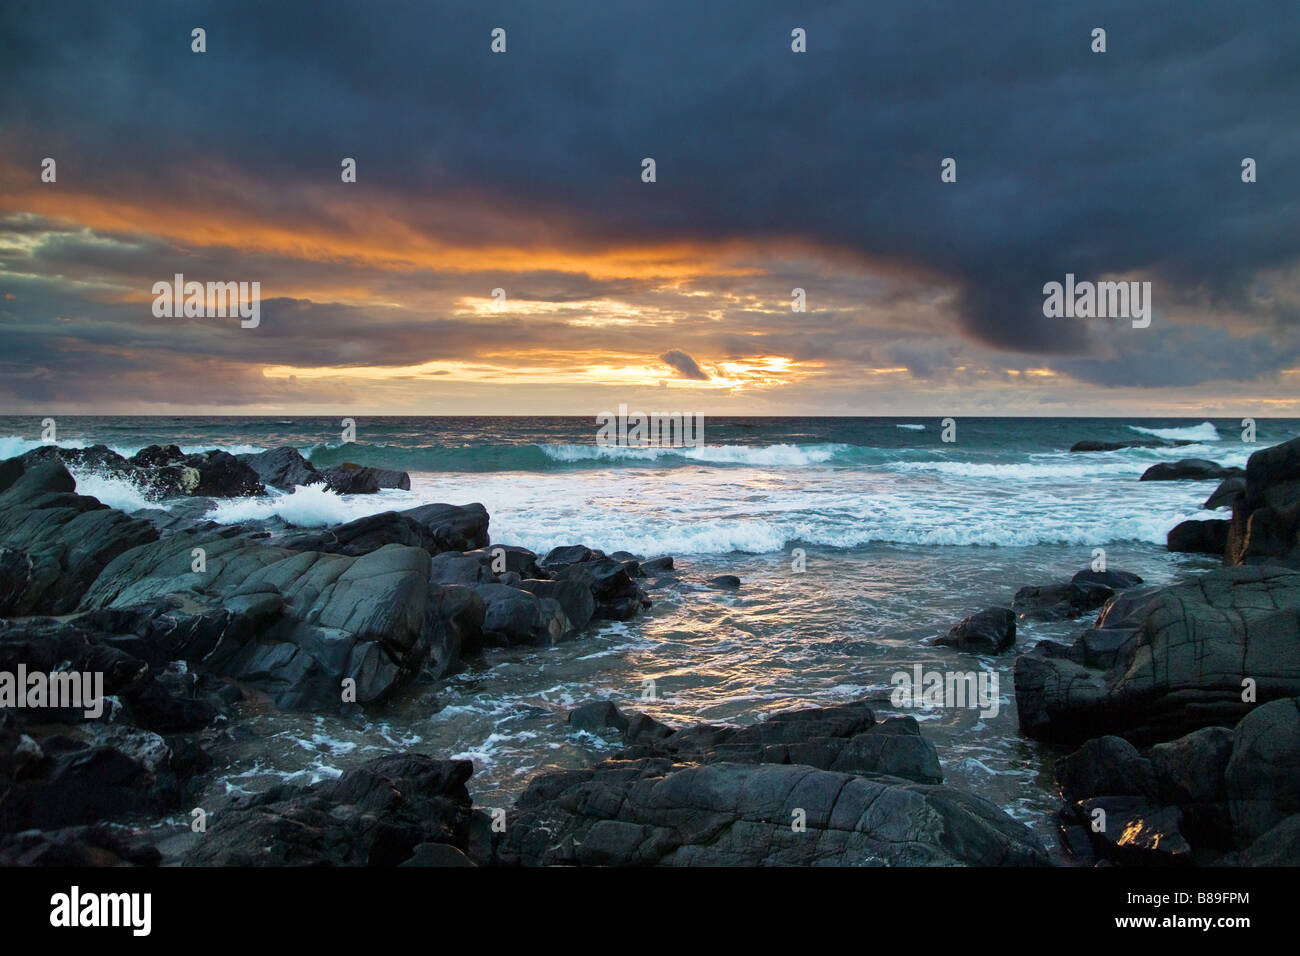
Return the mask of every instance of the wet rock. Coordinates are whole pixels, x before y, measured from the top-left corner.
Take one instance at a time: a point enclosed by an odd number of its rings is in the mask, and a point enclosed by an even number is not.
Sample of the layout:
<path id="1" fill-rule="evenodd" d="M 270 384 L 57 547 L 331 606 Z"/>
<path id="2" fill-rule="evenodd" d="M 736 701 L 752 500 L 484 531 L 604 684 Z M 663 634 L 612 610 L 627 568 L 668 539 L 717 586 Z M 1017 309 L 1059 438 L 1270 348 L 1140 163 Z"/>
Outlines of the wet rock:
<path id="1" fill-rule="evenodd" d="M 569 713 L 567 723 L 572 730 L 598 734 L 605 730 L 614 729 L 622 733 L 627 731 L 629 724 L 628 719 L 612 701 L 599 701 L 582 705 Z"/>
<path id="2" fill-rule="evenodd" d="M 396 866 L 412 860 L 412 865 L 426 865 L 431 856 L 447 863 L 446 851 L 431 851 L 426 844 L 447 845 L 463 853 L 467 847 L 471 802 L 465 786 L 473 767 L 465 760 L 436 760 L 420 754 L 393 754 L 373 759 L 333 780 L 306 787 L 281 786 L 256 796 L 237 799 L 230 809 L 215 812 L 209 817 L 207 834 L 183 858 L 184 865 L 221 866 Z"/>
<path id="3" fill-rule="evenodd" d="M 1225 727 L 1207 727 L 1169 742 L 1152 746 L 1149 759 L 1157 780 L 1159 803 L 1178 806 L 1184 813 L 1184 830 L 1195 845 L 1202 842 L 1229 847 L 1232 843 L 1225 774 L 1232 753 L 1233 731 Z"/>
<path id="4" fill-rule="evenodd" d="M 727 590 L 738 590 L 741 586 L 741 582 L 738 576 L 732 575 L 721 575 L 710 579 L 707 584 L 715 588 Z"/>
<path id="5" fill-rule="evenodd" d="M 1012 609 L 1021 619 L 1056 620 L 1079 617 L 1103 605 L 1115 592 L 1109 587 L 1098 584 L 1071 581 L 1052 585 L 1021 587 L 1013 598 Z"/>
<path id="6" fill-rule="evenodd" d="M 916 784 L 889 777 L 869 778 L 797 765 L 720 763 L 676 768 L 667 758 L 604 762 L 591 769 L 536 777 L 519 799 L 513 821 L 494 850 L 496 863 L 531 865 L 1034 865 L 1048 862 L 1030 832 L 985 800 L 940 786 Z"/>
<path id="7" fill-rule="evenodd" d="M 74 480 L 59 460 L 29 464 L 18 458 L 0 463 L 0 594 L 0 615 L 65 614 L 73 610 L 101 571 L 118 555 L 158 537 L 157 532 L 148 521 L 134 519 L 106 507 L 95 498 L 76 494 Z"/>
<path id="8" fill-rule="evenodd" d="M 1164 447 L 1188 445 L 1194 443 L 1188 440 L 1173 440 L 1167 441 L 1155 440 L 1107 441 L 1082 440 L 1076 443 L 1070 448 L 1070 452 L 1085 452 L 1110 451 L 1133 447 Z"/>
<path id="9" fill-rule="evenodd" d="M 1234 831 L 1239 845 L 1248 846 L 1287 818 L 1300 812 L 1300 696 L 1261 704 L 1244 717 L 1235 728 L 1231 755 L 1224 772 L 1228 804 Z"/>
<path id="10" fill-rule="evenodd" d="M 1184 819 L 1178 807 L 1155 807 L 1138 797 L 1113 796 L 1095 798 L 1083 801 L 1078 805 L 1081 814 L 1086 820 L 1104 819 L 1105 825 L 1098 829 L 1088 828 L 1099 856 L 1117 863 L 1136 866 L 1183 866 L 1192 864 L 1192 848 L 1180 830 Z M 1093 816 L 1098 809 L 1104 813 L 1104 817 Z"/>
<path id="11" fill-rule="evenodd" d="M 594 617 L 596 609 L 596 600 L 590 588 L 579 581 L 569 580 L 558 581 L 526 579 L 519 582 L 519 587 L 541 598 L 550 598 L 555 600 L 563 610 L 573 633 L 580 631 L 588 625 Z"/>
<path id="12" fill-rule="evenodd" d="M 344 463 L 338 466 L 321 470 L 321 475 L 330 489 L 338 494 L 373 494 L 380 490 L 379 478 L 374 469 L 351 463 Z"/>
<path id="13" fill-rule="evenodd" d="M 277 540 L 275 545 L 297 551 L 315 551 L 355 556 L 369 553 L 391 543 L 420 548 L 433 555 L 440 554 L 444 550 L 433 531 L 425 524 L 403 513 L 389 511 L 362 517 L 335 527 L 292 534 Z"/>
<path id="14" fill-rule="evenodd" d="M 141 866 L 159 866 L 162 858 L 160 852 L 145 839 L 124 828 L 100 825 L 61 828 L 47 831 L 31 830 L 0 836 L 0 866 L 89 867 Z"/>
<path id="15" fill-rule="evenodd" d="M 476 503 L 460 506 L 442 503 L 432 503 L 405 510 L 399 513 L 421 523 L 432 532 L 438 552 L 449 551 L 465 552 L 487 547 L 489 543 L 489 515 L 482 504 Z"/>
<path id="16" fill-rule="evenodd" d="M 1300 813 L 1286 818 L 1261 836 L 1240 854 L 1239 864 L 1247 866 L 1280 867 L 1294 867 L 1300 864 Z"/>
<path id="17" fill-rule="evenodd" d="M 1224 507 L 1232 507 L 1237 501 L 1245 496 L 1246 490 L 1246 479 L 1244 475 L 1234 475 L 1224 479 L 1216 489 L 1207 499 L 1201 507 L 1212 510 Z"/>
<path id="18" fill-rule="evenodd" d="M 1057 761 L 1054 769 L 1065 803 L 1072 804 L 1089 797 L 1110 796 L 1139 796 L 1151 801 L 1157 798 L 1156 778 L 1150 761 L 1142 757 L 1134 746 L 1120 737 L 1106 736 L 1087 741 L 1079 749 Z"/>
<path id="19" fill-rule="evenodd" d="M 558 602 L 550 598 L 540 598 L 528 591 L 500 584 L 490 583 L 476 586 L 476 591 L 482 598 L 486 607 L 483 624 L 484 641 L 490 645 L 502 646 L 525 645 L 548 646 L 573 633 L 573 629 Z"/>
<path id="20" fill-rule="evenodd" d="M 992 653 L 1004 650 L 1015 643 L 1016 623 L 1015 613 L 1010 608 L 989 608 L 967 617 L 950 629 L 947 634 L 937 639 L 936 643 L 978 653 Z"/>
<path id="21" fill-rule="evenodd" d="M 325 480 L 315 467 L 302 456 L 296 448 L 286 446 L 273 449 L 262 453 L 236 456 L 255 472 L 264 485 L 291 492 L 295 487 L 323 484 Z"/>
<path id="22" fill-rule="evenodd" d="M 1167 534 L 1167 549 L 1172 552 L 1209 554 L 1219 556 L 1224 554 L 1227 547 L 1229 524 L 1228 520 L 1212 519 L 1210 520 L 1190 520 L 1182 522 L 1172 528 Z"/>
<path id="23" fill-rule="evenodd" d="M 1068 657 L 1051 656 L 1035 650 L 1016 659 L 1015 683 L 1021 731 L 1038 739 L 1072 742 L 1115 733 L 1138 745 L 1169 740 L 1208 725 L 1233 725 L 1255 706 L 1241 701 L 1245 679 L 1254 680 L 1259 701 L 1300 695 L 1300 572 L 1276 567 L 1252 566 L 1220 569 L 1175 586 L 1127 592 L 1116 598 L 1102 613 L 1098 624 L 1133 630 L 1108 669 L 1088 667 L 1074 647 Z"/>
<path id="24" fill-rule="evenodd" d="M 1293 440 L 1251 454 L 1247 464 L 1245 493 L 1233 502 L 1233 514 L 1225 560 L 1228 564 L 1271 563 L 1300 564 L 1300 439 Z"/>
<path id="25" fill-rule="evenodd" d="M 1071 579 L 1072 583 L 1084 586 L 1098 586 L 1107 587 L 1113 590 L 1120 590 L 1135 587 L 1143 583 L 1143 579 L 1138 575 L 1133 573 L 1115 569 L 1098 571 L 1087 568 L 1075 573 Z"/>
<path id="26" fill-rule="evenodd" d="M 1178 461 L 1157 463 L 1146 470 L 1138 480 L 1143 481 L 1182 480 L 1218 480 L 1242 474 L 1242 470 L 1238 468 L 1226 468 L 1214 462 L 1202 459 L 1183 459 Z"/>

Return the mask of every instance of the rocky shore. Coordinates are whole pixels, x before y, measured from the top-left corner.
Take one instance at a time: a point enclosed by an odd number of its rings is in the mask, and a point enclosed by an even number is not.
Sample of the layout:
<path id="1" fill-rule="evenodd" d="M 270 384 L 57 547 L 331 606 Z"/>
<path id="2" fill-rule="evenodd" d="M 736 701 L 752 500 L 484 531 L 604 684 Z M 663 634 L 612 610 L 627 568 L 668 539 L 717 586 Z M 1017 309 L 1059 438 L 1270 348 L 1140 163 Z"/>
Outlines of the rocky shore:
<path id="1" fill-rule="evenodd" d="M 400 752 L 376 758 L 314 787 L 280 786 L 215 810 L 202 831 L 149 824 L 185 815 L 251 695 L 287 711 L 343 715 L 381 708 L 416 680 L 441 679 L 501 647 L 544 647 L 578 638 L 602 621 L 631 621 L 651 606 L 650 593 L 680 576 L 669 556 L 639 556 L 574 544 L 543 555 L 492 542 L 483 505 L 428 504 L 319 529 L 296 529 L 278 518 L 224 526 L 204 518 L 213 501 L 315 484 L 349 495 L 411 486 L 408 475 L 354 465 L 319 471 L 291 448 L 244 456 L 153 446 L 127 459 L 106 448 L 42 448 L 0 463 L 0 673 L 102 673 L 105 712 L 91 718 L 78 708 L 0 708 L 0 863 L 45 865 L 470 865 L 843 865 L 1258 864 L 1300 861 L 1300 447 L 1298 440 L 1253 454 L 1242 476 L 1196 460 L 1162 471 L 1160 479 L 1223 481 L 1205 506 L 1233 508 L 1221 526 L 1223 567 L 1162 588 L 1122 571 L 1080 571 L 1066 581 L 1022 586 L 1009 607 L 979 610 L 933 641 L 954 651 L 1014 654 L 1018 621 L 1080 621 L 1074 643 L 1042 642 L 1015 658 L 1015 694 L 1022 734 L 1059 748 L 1060 853 L 988 800 L 944 784 L 941 755 L 911 716 L 879 719 L 867 701 L 779 713 L 751 726 L 670 726 L 606 700 L 578 706 L 556 733 L 591 733 L 614 749 L 590 768 L 537 775 L 502 820 L 470 801 L 471 762 Z M 122 513 L 78 492 L 72 471 L 89 468 L 124 478 L 169 507 Z M 1216 533 L 1180 526 L 1169 533 L 1172 551 Z M 699 586 L 731 590 L 740 579 L 723 575 Z M 1105 453 L 1083 441 L 1071 451 Z"/>

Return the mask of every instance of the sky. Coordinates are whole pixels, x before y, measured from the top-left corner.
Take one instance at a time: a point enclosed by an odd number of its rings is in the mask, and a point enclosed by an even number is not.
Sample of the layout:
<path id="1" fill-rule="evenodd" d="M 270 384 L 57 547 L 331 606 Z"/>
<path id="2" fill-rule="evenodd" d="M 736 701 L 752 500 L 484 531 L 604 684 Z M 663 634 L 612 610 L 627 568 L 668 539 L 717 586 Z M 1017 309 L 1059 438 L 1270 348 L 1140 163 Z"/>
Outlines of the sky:
<path id="1" fill-rule="evenodd" d="M 199 3 L 8 1 L 0 7 L 0 414 L 595 414 L 613 407 L 706 414 L 1271 416 L 1300 414 L 1300 10 L 1294 1 L 1054 3 L 1043 0 L 794 2 L 678 0 Z M 1077 280 L 1151 283 L 1151 321 L 1044 316 L 1044 284 Z M 155 316 L 155 282 L 259 282 L 260 324 L 244 329 L 236 316 Z M 1255 182 L 1243 182 L 1243 159 L 1254 159 Z"/>

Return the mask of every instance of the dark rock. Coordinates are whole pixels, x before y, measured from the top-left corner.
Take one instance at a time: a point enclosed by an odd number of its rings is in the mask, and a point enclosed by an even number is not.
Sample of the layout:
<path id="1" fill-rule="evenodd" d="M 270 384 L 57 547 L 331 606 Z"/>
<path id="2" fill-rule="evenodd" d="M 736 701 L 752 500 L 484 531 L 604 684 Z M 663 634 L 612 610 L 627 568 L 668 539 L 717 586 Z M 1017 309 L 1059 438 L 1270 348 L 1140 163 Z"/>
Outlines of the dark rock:
<path id="1" fill-rule="evenodd" d="M 629 724 L 628 719 L 612 701 L 598 701 L 583 705 L 570 712 L 567 719 L 568 726 L 574 730 L 597 734 L 606 729 L 615 729 L 622 733 L 627 731 Z"/>
<path id="2" fill-rule="evenodd" d="M 1300 438 L 1251 454 L 1247 464 L 1245 493 L 1233 503 L 1233 515 L 1225 561 L 1230 564 L 1273 563 L 1300 564 Z"/>
<path id="3" fill-rule="evenodd" d="M 1017 658 L 1014 674 L 1021 732 L 1038 739 L 1072 742 L 1107 734 L 1121 735 L 1138 745 L 1169 740 L 1206 726 L 1234 724 L 1255 706 L 1241 701 L 1246 679 L 1254 680 L 1260 702 L 1300 695 L 1300 573 L 1277 567 L 1253 566 L 1215 570 L 1174 586 L 1126 592 L 1115 598 L 1098 619 L 1099 626 L 1132 629 L 1132 635 L 1107 671 L 1091 668 L 1073 651 L 1067 658 L 1032 651 Z"/>
<path id="4" fill-rule="evenodd" d="M 1224 507 L 1231 507 L 1240 499 L 1244 497 L 1246 490 L 1246 479 L 1244 475 L 1239 474 L 1225 478 L 1214 492 L 1210 495 L 1202 506 L 1205 509 L 1216 509 Z"/>
<path id="5" fill-rule="evenodd" d="M 1192 862 L 1191 847 L 1181 831 L 1183 820 L 1181 811 L 1176 807 L 1154 807 L 1140 797 L 1114 796 L 1084 800 L 1077 806 L 1084 819 L 1093 820 L 1096 809 L 1104 812 L 1105 827 L 1089 830 L 1099 855 L 1120 864 L 1140 866 L 1171 866 L 1188 865 Z"/>
<path id="6" fill-rule="evenodd" d="M 316 551 L 354 556 L 367 554 L 391 543 L 420 548 L 436 556 L 444 551 L 432 530 L 426 525 L 403 513 L 389 511 L 362 517 L 335 527 L 293 534 L 276 541 L 276 545 L 296 551 Z"/>
<path id="7" fill-rule="evenodd" d="M 1240 854 L 1240 865 L 1270 867 L 1294 867 L 1300 865 L 1300 814 L 1291 815 L 1262 835 Z"/>
<path id="8" fill-rule="evenodd" d="M 65 614 L 73 610 L 99 574 L 118 555 L 159 537 L 149 522 L 130 518 L 90 497 L 75 494 L 73 478 L 59 460 L 30 464 L 11 458 L 0 470 L 0 578 L 0 615 Z"/>
<path id="9" fill-rule="evenodd" d="M 1084 440 L 1076 443 L 1070 448 L 1070 452 L 1083 452 L 1110 451 L 1133 447 L 1159 447 L 1182 446 L 1194 443 L 1189 440 L 1172 440 L 1168 441 L 1156 440 L 1137 440 L 1114 442 Z"/>
<path id="10" fill-rule="evenodd" d="M 539 598 L 528 591 L 500 584 L 490 583 L 478 585 L 476 591 L 482 597 L 486 607 L 483 624 L 484 641 L 506 647 L 519 644 L 543 646 L 554 644 L 574 630 L 557 602 L 549 598 Z"/>
<path id="11" fill-rule="evenodd" d="M 973 614 L 952 627 L 947 634 L 937 639 L 936 643 L 979 653 L 997 652 L 1013 646 L 1016 634 L 1016 620 L 1014 612 L 1007 608 L 989 608 Z"/>
<path id="12" fill-rule="evenodd" d="M 339 494 L 372 494 L 380 491 L 379 477 L 374 469 L 351 463 L 344 463 L 338 466 L 322 470 L 320 473 L 331 490 Z"/>
<path id="13" fill-rule="evenodd" d="M 710 579 L 708 583 L 710 586 L 721 589 L 733 590 L 741 588 L 741 582 L 738 576 L 732 575 L 721 575 Z"/>
<path id="14" fill-rule="evenodd" d="M 402 867 L 473 867 L 477 865 L 469 859 L 462 850 L 448 844 L 438 843 L 423 843 L 416 846 L 412 856 L 398 865 Z"/>
<path id="15" fill-rule="evenodd" d="M 454 551 L 465 552 L 485 548 L 489 545 L 489 515 L 482 504 L 476 503 L 460 506 L 441 503 L 432 503 L 405 510 L 399 513 L 422 524 L 432 532 L 438 551 Z"/>
<path id="16" fill-rule="evenodd" d="M 1120 590 L 1134 587 L 1143 583 L 1143 579 L 1136 574 L 1120 570 L 1095 571 L 1090 568 L 1086 568 L 1075 573 L 1071 579 L 1072 583 L 1086 586 L 1093 585 L 1107 587 L 1113 590 Z"/>
<path id="17" fill-rule="evenodd" d="M 403 471 L 373 468 L 376 480 L 380 488 L 410 490 L 411 485 L 409 473 Z"/>
<path id="18" fill-rule="evenodd" d="M 1229 521 L 1220 519 L 1190 520 L 1182 522 L 1172 528 L 1167 534 L 1167 549 L 1172 552 L 1209 554 L 1223 556 L 1227 547 L 1229 528 Z"/>
<path id="19" fill-rule="evenodd" d="M 916 784 L 889 777 L 869 778 L 796 765 L 720 763 L 676 768 L 666 758 L 601 763 L 594 768 L 535 777 L 517 803 L 515 816 L 495 851 L 498 863 L 532 865 L 1034 865 L 1048 862 L 1029 831 L 986 800 L 940 786 Z"/>
<path id="20" fill-rule="evenodd" d="M 324 479 L 314 466 L 303 457 L 296 448 L 284 446 L 261 453 L 237 456 L 257 474 L 264 485 L 291 492 L 295 487 L 324 483 Z"/>
<path id="21" fill-rule="evenodd" d="M 1178 480 L 1218 480 L 1242 474 L 1242 470 L 1238 468 L 1226 468 L 1214 462 L 1202 459 L 1183 459 L 1178 461 L 1157 463 L 1146 470 L 1138 480 L 1143 481 Z"/>
<path id="22" fill-rule="evenodd" d="M 373 759 L 335 779 L 308 788 L 281 786 L 253 797 L 239 798 L 231 808 L 212 814 L 204 839 L 185 855 L 184 865 L 223 866 L 304 866 L 333 865 L 396 866 L 410 860 L 415 866 L 435 855 L 447 865 L 446 851 L 417 850 L 425 844 L 445 844 L 463 853 L 467 847 L 471 802 L 465 786 L 473 767 L 465 760 L 436 760 L 420 754 L 394 754 Z"/>
<path id="23" fill-rule="evenodd" d="M 582 545 L 560 546 L 551 550 L 541 562 L 542 566 L 552 569 L 582 563 L 596 559 L 598 555 L 590 549 Z"/>
<path id="24" fill-rule="evenodd" d="M 519 583 L 520 588 L 534 594 L 539 598 L 551 598 L 558 602 L 569 622 L 572 634 L 580 631 L 590 623 L 596 611 L 596 600 L 590 588 L 579 581 L 569 580 L 558 581 L 527 579 Z"/>
<path id="25" fill-rule="evenodd" d="M 1150 749 L 1150 762 L 1156 776 L 1160 804 L 1180 806 L 1184 815 L 1184 830 L 1193 843 L 1206 842 L 1226 847 L 1232 844 L 1231 822 L 1227 804 L 1226 769 L 1232 753 L 1233 731 L 1225 727 L 1207 727 L 1167 743 L 1159 744 Z"/>
<path id="26" fill-rule="evenodd" d="M 672 556 L 660 556 L 641 563 L 641 569 L 645 574 L 650 575 L 660 574 L 674 570 L 674 560 Z"/>
<path id="27" fill-rule="evenodd" d="M 1134 746 L 1120 737 L 1106 736 L 1087 741 L 1079 749 L 1056 762 L 1055 773 L 1065 802 L 1069 805 L 1090 797 L 1111 796 L 1140 796 L 1153 801 L 1157 796 L 1156 778 L 1150 761 L 1142 757 Z"/>
<path id="28" fill-rule="evenodd" d="M 152 845 L 128 831 L 103 825 L 69 827 L 45 831 L 31 830 L 0 836 L 0 866 L 36 866 L 72 868 L 130 866 L 158 866 L 161 862 L 161 853 Z"/>
<path id="29" fill-rule="evenodd" d="M 1114 593 L 1112 589 L 1104 585 L 1072 581 L 1067 583 L 1039 586 L 1028 586 L 1020 588 L 1013 598 L 1012 609 L 1022 619 L 1056 620 L 1079 617 L 1103 605 Z"/>
<path id="30" fill-rule="evenodd" d="M 1244 717 L 1234 731 L 1232 753 L 1224 772 L 1228 804 L 1234 831 L 1239 845 L 1248 846 L 1287 818 L 1300 812 L 1300 696 L 1261 704 Z"/>

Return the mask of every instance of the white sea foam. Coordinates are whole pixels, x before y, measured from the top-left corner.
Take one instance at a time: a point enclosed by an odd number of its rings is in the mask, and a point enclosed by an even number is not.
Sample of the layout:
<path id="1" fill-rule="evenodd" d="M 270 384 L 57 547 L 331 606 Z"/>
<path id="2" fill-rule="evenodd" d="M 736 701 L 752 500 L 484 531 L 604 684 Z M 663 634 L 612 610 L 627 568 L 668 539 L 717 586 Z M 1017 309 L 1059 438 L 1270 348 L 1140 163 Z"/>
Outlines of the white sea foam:
<path id="1" fill-rule="evenodd" d="M 927 427 L 923 424 L 896 424 L 895 427 L 899 429 L 919 431 L 924 431 Z"/>
<path id="2" fill-rule="evenodd" d="M 160 507 L 157 503 L 148 500 L 137 486 L 126 480 L 101 474 L 91 470 L 73 468 L 68 470 L 75 480 L 77 493 L 93 497 L 109 507 L 127 512 Z"/>
<path id="3" fill-rule="evenodd" d="M 651 461 L 670 456 L 703 463 L 734 464 L 748 464 L 760 466 L 800 466 L 824 463 L 854 446 L 836 443 L 808 445 L 779 444 L 766 446 L 712 445 L 693 447 L 651 447 L 607 446 L 567 444 L 537 446 L 552 460 L 568 462 L 608 459 L 615 460 L 640 460 Z"/>
<path id="4" fill-rule="evenodd" d="M 404 493 L 383 491 L 368 495 L 340 495 L 322 485 L 298 486 L 292 493 L 278 493 L 262 497 L 232 499 L 217 501 L 205 517 L 221 523 L 232 524 L 278 516 L 295 527 L 317 527 L 345 523 L 370 514 L 413 507 L 421 502 Z"/>
<path id="5" fill-rule="evenodd" d="M 1148 428 L 1132 425 L 1127 426 L 1130 430 L 1168 440 L 1176 440 L 1185 439 L 1197 441 L 1217 441 L 1221 438 L 1214 425 L 1208 421 L 1196 426 L 1165 428 Z"/>

